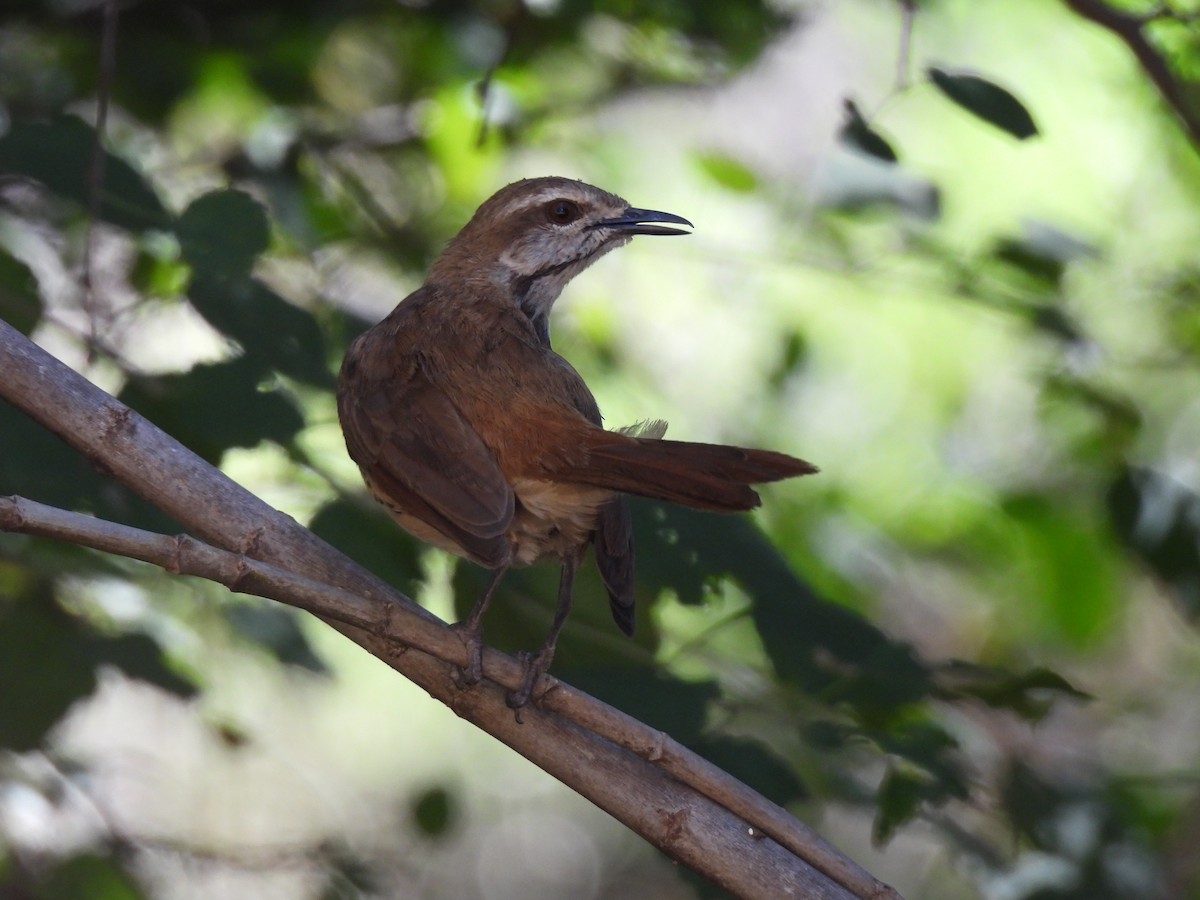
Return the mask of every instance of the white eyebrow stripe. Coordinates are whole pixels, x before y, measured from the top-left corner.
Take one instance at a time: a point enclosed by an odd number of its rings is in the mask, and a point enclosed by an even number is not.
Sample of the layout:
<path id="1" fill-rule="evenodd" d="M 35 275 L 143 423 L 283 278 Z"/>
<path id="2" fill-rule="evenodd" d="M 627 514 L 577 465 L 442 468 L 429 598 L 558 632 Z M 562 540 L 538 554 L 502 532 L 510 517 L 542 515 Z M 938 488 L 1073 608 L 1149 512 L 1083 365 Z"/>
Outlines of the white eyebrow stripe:
<path id="1" fill-rule="evenodd" d="M 500 216 L 507 216 L 521 209 L 532 208 L 555 199 L 570 199 L 578 201 L 586 200 L 585 192 L 577 190 L 574 185 L 546 186 L 534 194 L 514 198 L 499 211 Z"/>

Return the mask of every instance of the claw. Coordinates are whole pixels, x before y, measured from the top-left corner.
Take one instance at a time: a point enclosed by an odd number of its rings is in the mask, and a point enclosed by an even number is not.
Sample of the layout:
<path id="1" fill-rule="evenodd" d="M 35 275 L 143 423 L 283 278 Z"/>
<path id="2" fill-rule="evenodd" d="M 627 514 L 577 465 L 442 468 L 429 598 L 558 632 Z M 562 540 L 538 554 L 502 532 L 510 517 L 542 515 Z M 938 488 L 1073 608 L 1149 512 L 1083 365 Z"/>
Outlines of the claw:
<path id="1" fill-rule="evenodd" d="M 478 684 L 482 679 L 483 674 L 482 663 L 482 652 L 483 646 L 481 628 L 471 628 L 467 623 L 456 623 L 450 627 L 458 632 L 467 650 L 468 661 L 465 667 L 454 667 L 452 675 L 455 685 L 461 689 Z"/>
<path id="2" fill-rule="evenodd" d="M 524 672 L 521 687 L 509 693 L 506 699 L 506 705 L 518 713 L 519 722 L 519 711 L 528 704 L 532 696 L 534 688 L 548 666 L 541 661 L 546 657 L 542 652 L 536 653 L 521 652 L 517 655 L 522 663 Z"/>

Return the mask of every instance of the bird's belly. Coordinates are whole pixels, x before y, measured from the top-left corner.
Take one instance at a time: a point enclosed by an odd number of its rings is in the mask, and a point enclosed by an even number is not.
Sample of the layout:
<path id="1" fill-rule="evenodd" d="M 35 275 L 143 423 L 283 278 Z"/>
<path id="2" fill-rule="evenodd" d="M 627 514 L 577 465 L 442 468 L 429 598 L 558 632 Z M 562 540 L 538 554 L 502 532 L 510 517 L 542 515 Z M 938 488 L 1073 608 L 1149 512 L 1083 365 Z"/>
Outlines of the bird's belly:
<path id="1" fill-rule="evenodd" d="M 510 533 L 514 547 L 514 564 L 527 565 L 546 555 L 561 557 L 577 552 L 589 539 L 595 528 L 599 508 L 613 496 L 613 491 L 581 485 L 534 479 L 517 478 L 512 482 L 518 503 Z"/>

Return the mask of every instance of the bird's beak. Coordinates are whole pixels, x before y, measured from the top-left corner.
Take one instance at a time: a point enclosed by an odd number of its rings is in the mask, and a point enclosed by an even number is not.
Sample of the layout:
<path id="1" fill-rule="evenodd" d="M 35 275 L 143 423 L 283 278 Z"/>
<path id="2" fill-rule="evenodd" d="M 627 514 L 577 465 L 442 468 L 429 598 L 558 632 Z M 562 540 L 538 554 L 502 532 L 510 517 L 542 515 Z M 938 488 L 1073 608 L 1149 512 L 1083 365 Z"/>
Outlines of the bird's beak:
<path id="1" fill-rule="evenodd" d="M 593 228 L 604 228 L 620 233 L 632 235 L 684 235 L 692 232 L 657 223 L 673 223 L 687 226 L 689 230 L 695 227 L 691 222 L 677 215 L 658 211 L 640 209 L 629 207 L 619 217 L 594 223 Z"/>

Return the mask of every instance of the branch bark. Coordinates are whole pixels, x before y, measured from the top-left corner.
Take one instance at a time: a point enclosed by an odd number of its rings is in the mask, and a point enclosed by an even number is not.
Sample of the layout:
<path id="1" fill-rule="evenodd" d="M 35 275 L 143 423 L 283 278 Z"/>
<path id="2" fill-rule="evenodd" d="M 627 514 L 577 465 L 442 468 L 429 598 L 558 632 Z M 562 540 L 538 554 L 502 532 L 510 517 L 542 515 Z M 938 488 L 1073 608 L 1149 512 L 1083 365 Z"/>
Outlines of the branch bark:
<path id="1" fill-rule="evenodd" d="M 448 663 L 465 662 L 464 645 L 444 623 L 218 471 L 0 320 L 0 395 L 119 481 L 154 504 L 201 539 L 154 535 L 11 498 L 0 505 L 0 528 L 52 535 L 216 580 L 235 590 L 262 594 L 313 612 L 466 719 L 500 740 L 634 830 L 676 860 L 739 897 L 898 900 L 899 896 L 779 807 L 661 733 L 552 678 L 518 723 L 504 702 L 505 691 L 520 683 L 518 662 L 489 648 L 484 655 L 485 682 L 465 691 L 455 686 Z"/>
<path id="2" fill-rule="evenodd" d="M 1147 76 L 1181 123 L 1196 149 L 1200 151 L 1200 108 L 1190 103 L 1182 85 L 1171 70 L 1167 62 L 1146 36 L 1145 29 L 1147 18 L 1129 13 L 1111 6 L 1101 0 L 1063 0 L 1066 6 L 1081 16 L 1114 33 L 1133 53 Z"/>

